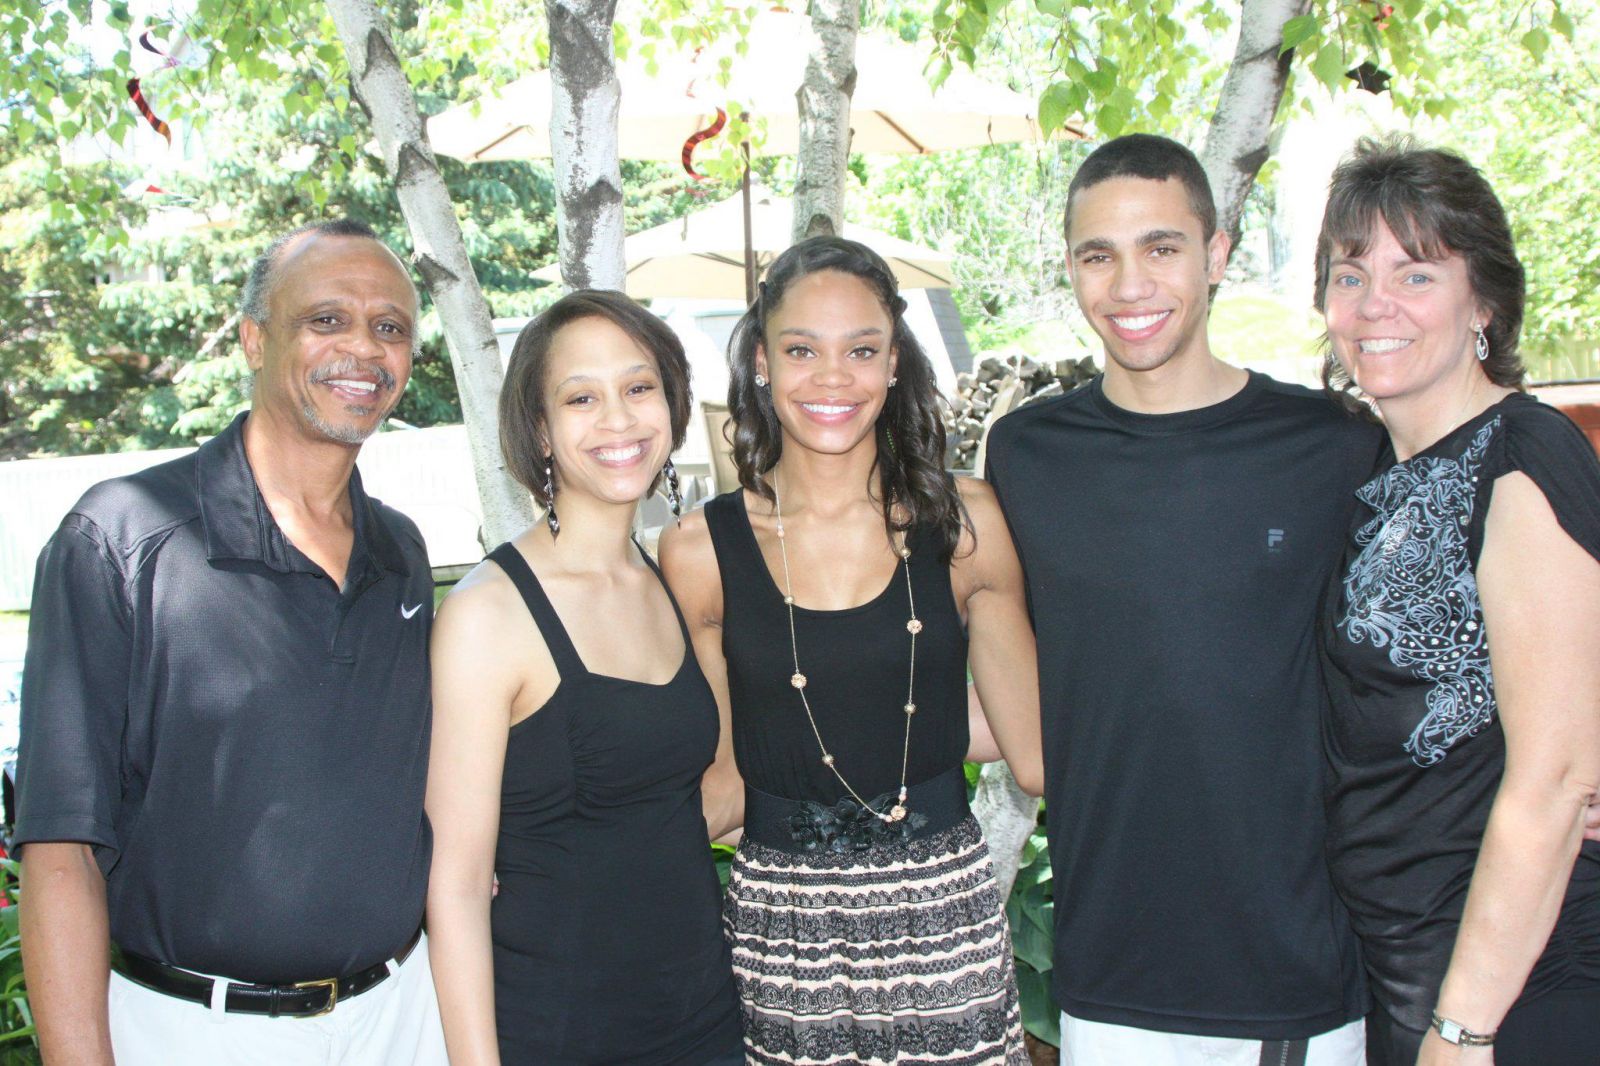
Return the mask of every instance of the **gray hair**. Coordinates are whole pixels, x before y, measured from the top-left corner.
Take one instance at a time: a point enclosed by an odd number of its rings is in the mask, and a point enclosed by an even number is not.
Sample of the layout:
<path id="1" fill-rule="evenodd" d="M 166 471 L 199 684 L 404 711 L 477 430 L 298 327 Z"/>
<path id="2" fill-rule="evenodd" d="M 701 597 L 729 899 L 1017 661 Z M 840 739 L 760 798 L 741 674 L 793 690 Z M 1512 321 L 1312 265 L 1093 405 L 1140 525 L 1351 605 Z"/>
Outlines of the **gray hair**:
<path id="1" fill-rule="evenodd" d="M 261 325 L 266 324 L 269 298 L 276 281 L 277 266 L 287 246 L 301 237 L 310 234 L 334 237 L 349 237 L 364 238 L 383 243 L 377 233 L 367 224 L 349 219 L 334 219 L 306 225 L 277 237 L 252 263 L 244 285 L 239 308 L 242 315 Z"/>

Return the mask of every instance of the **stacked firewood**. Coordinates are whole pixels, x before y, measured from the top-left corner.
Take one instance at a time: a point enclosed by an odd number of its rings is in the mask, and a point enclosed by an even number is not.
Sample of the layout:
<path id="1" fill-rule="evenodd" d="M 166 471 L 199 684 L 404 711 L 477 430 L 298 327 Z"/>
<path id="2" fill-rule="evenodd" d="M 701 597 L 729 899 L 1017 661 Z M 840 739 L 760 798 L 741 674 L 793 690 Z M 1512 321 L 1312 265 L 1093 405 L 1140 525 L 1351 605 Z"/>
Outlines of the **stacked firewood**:
<path id="1" fill-rule="evenodd" d="M 982 359 L 973 372 L 957 374 L 957 394 L 945 415 L 947 438 L 947 463 L 952 470 L 972 470 L 986 423 L 996 403 L 1013 382 L 1020 382 L 1021 394 L 1014 405 L 1060 394 L 1088 381 L 1100 372 L 1092 357 L 1059 360 L 1053 363 L 1041 363 L 1021 354 L 1007 357 L 989 356 Z"/>

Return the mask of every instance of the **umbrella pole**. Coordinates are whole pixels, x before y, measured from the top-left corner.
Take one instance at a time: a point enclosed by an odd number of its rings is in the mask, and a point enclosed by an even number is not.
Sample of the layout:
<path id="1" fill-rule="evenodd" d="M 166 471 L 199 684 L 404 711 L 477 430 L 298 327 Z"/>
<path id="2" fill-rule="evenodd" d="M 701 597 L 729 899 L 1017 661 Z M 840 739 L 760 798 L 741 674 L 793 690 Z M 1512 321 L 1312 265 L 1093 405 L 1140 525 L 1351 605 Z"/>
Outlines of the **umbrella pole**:
<path id="1" fill-rule="evenodd" d="M 747 307 L 753 305 L 756 299 L 757 281 L 756 261 L 753 246 L 752 222 L 751 185 L 749 143 L 747 139 L 741 145 L 744 158 L 744 165 L 742 181 L 742 196 L 745 287 Z"/>

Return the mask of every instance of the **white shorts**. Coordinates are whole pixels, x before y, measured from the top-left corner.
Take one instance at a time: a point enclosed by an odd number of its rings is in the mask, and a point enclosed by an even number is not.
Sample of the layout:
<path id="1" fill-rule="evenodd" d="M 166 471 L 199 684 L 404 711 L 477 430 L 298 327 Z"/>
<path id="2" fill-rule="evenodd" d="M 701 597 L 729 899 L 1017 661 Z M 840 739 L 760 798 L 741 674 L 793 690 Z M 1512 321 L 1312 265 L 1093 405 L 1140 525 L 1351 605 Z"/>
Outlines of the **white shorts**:
<path id="1" fill-rule="evenodd" d="M 1061 1066 L 1266 1066 L 1262 1041 L 1168 1033 L 1072 1018 L 1061 1014 Z M 1305 1060 L 1290 1059 L 1289 1066 L 1356 1066 L 1365 1065 L 1365 1025 L 1362 1019 L 1309 1039 Z"/>
<path id="2" fill-rule="evenodd" d="M 328 1015 L 312 1018 L 273 1018 L 257 1014 L 231 1013 L 151 990 L 112 972 L 108 997 L 111 1035 L 117 1066 L 448 1066 L 425 935 L 391 977 L 356 997 L 340 1001 Z"/>

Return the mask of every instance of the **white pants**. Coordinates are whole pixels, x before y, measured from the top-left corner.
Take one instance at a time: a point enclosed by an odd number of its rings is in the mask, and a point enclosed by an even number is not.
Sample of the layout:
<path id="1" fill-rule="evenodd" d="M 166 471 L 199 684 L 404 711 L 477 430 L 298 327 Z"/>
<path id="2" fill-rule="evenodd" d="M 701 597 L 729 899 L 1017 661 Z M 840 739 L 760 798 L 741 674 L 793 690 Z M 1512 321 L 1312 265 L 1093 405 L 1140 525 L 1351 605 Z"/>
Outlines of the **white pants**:
<path id="1" fill-rule="evenodd" d="M 447 1057 L 424 936 L 392 976 L 354 998 L 340 1001 L 328 1015 L 312 1018 L 272 1018 L 262 1015 L 227 1012 L 148 989 L 112 972 L 108 997 L 112 1044 L 118 1066 L 447 1066 Z"/>
<path id="2" fill-rule="evenodd" d="M 1072 1018 L 1063 1013 L 1061 1017 L 1062 1044 L 1060 1066 L 1263 1066 L 1262 1041 L 1168 1033 Z M 1309 1039 L 1305 1066 L 1365 1066 L 1365 1022 L 1359 1020 Z"/>

